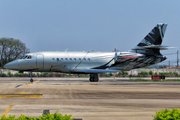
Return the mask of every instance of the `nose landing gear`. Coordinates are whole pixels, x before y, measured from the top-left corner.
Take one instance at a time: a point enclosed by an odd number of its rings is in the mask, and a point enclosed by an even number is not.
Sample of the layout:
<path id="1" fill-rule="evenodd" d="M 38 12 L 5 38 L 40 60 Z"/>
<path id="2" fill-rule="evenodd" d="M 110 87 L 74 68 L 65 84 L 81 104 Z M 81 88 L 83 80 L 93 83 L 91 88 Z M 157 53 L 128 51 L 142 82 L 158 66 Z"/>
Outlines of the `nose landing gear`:
<path id="1" fill-rule="evenodd" d="M 90 79 L 89 77 L 90 82 L 98 82 L 99 80 L 97 72 L 96 74 L 90 74 Z"/>
<path id="2" fill-rule="evenodd" d="M 31 82 L 35 81 L 32 79 L 32 72 L 30 72 L 30 78 L 31 76 L 30 82 Z"/>

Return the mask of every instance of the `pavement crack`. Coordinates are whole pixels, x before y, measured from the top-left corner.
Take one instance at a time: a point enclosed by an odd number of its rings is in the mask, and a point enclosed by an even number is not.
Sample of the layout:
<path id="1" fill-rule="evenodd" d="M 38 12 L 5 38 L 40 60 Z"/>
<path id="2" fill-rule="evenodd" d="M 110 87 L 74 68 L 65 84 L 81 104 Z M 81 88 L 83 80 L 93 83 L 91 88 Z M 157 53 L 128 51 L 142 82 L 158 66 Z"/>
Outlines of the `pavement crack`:
<path id="1" fill-rule="evenodd" d="M 16 88 L 17 88 L 23 85 L 24 84 L 20 84 L 15 87 Z"/>

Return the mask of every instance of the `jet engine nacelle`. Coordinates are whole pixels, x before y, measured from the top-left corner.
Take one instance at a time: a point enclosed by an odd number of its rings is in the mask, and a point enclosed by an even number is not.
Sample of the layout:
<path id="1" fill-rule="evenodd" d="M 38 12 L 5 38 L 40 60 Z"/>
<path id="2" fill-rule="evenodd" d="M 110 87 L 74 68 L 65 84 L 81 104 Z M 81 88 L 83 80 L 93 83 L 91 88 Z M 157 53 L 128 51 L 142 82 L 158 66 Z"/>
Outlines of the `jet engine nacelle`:
<path id="1" fill-rule="evenodd" d="M 139 59 L 137 60 L 141 59 L 140 60 L 145 58 L 145 55 L 137 53 L 133 53 L 125 52 L 127 53 L 124 52 L 122 53 L 118 53 L 117 58 L 115 54 L 116 61 L 115 62 L 115 63 L 127 61 L 132 61 L 136 59 L 136 60 Z"/>

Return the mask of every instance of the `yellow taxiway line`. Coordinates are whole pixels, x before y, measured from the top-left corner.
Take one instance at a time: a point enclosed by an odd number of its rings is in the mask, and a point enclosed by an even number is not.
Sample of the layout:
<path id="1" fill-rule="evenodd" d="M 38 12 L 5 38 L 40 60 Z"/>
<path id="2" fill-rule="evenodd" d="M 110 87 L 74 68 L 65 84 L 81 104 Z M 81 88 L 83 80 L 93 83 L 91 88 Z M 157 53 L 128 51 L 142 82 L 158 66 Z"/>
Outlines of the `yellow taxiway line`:
<path id="1" fill-rule="evenodd" d="M 39 80 L 36 81 L 32 83 L 27 85 L 28 86 L 29 86 L 35 83 L 41 81 Z"/>
<path id="2" fill-rule="evenodd" d="M 0 98 L 42 98 L 42 94 L 15 94 L 13 95 L 0 95 Z"/>
<path id="3" fill-rule="evenodd" d="M 7 109 L 2 116 L 6 116 L 10 110 L 11 110 L 14 105 L 10 105 Z M 0 119 L 1 119 L 1 118 L 0 117 Z"/>
<path id="4" fill-rule="evenodd" d="M 25 94 L 25 92 L 19 92 L 21 93 L 17 94 L 11 95 L 13 94 L 9 95 L 11 94 L 7 95 L 0 95 L 0 98 L 42 98 L 42 94 Z M 6 116 L 10 110 L 11 110 L 14 105 L 10 105 L 7 109 L 2 116 Z M 36 81 L 32 83 L 27 85 L 28 86 L 29 86 L 35 83 L 41 81 L 39 80 Z M 0 118 L 1 120 L 1 116 Z"/>
<path id="5" fill-rule="evenodd" d="M 18 92 L 21 94 L 25 94 L 25 92 Z"/>

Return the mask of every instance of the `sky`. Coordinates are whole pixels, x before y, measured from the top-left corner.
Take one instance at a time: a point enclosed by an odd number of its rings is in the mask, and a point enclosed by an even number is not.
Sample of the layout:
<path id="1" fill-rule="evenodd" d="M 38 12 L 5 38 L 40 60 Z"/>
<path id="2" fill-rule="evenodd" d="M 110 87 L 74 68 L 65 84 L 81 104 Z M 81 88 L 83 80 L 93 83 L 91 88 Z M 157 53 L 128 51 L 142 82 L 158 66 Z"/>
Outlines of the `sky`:
<path id="1" fill-rule="evenodd" d="M 171 61 L 171 64 L 176 64 L 177 55 L 175 54 L 179 48 L 180 44 L 180 1 L 176 0 L 172 1 L 168 0 L 0 0 L 0 38 L 5 37 L 19 39 L 29 48 L 31 52 L 46 51 L 64 51 L 68 49 L 68 51 L 93 51 L 112 52 L 115 48 L 121 51 L 127 51 L 133 48 L 159 23 L 167 23 L 168 25 L 162 45 L 177 47 L 177 48 L 161 52 L 169 58 L 163 63 L 168 64 L 168 61 Z"/>

